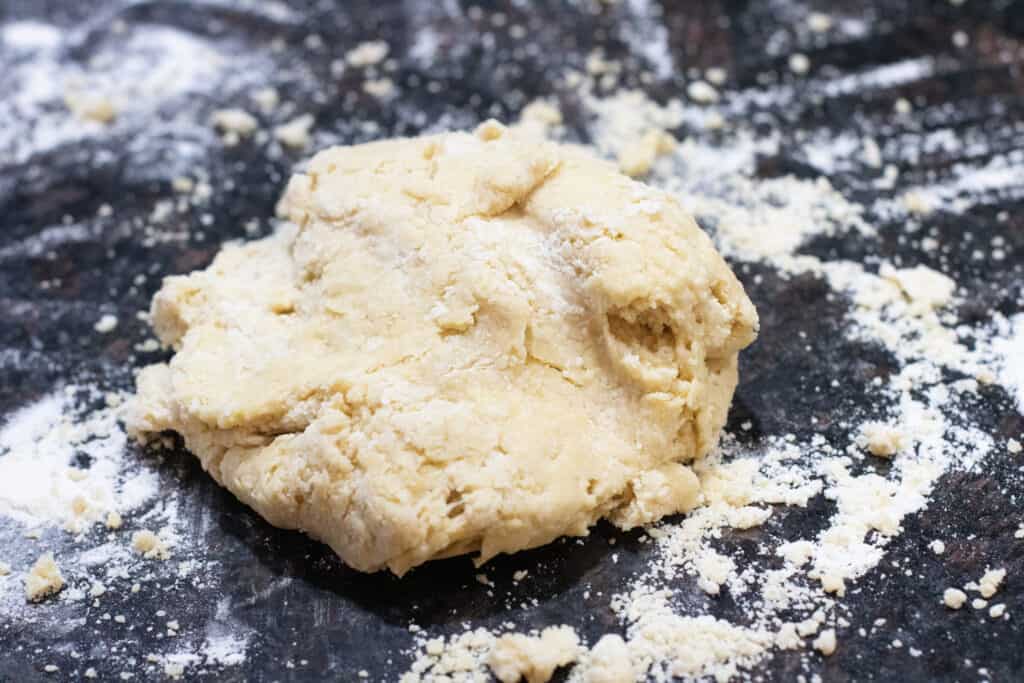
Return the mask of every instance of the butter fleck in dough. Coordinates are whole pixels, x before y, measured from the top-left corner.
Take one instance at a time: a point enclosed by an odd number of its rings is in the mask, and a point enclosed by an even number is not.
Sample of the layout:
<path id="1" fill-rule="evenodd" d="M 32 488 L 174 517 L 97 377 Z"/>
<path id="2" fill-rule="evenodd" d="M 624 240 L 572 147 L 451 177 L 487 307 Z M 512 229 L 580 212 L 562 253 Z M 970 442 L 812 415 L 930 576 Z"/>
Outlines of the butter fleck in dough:
<path id="1" fill-rule="evenodd" d="M 563 535 L 583 535 L 602 516 L 627 529 L 696 506 L 700 500 L 699 481 L 687 465 L 715 445 L 737 381 L 737 353 L 756 337 L 757 312 L 710 240 L 674 198 L 633 181 L 583 150 L 542 141 L 489 121 L 475 131 L 327 149 L 290 181 L 278 211 L 290 222 L 270 239 L 226 246 L 206 270 L 166 279 L 151 306 L 156 333 L 178 353 L 168 362 L 143 369 L 128 415 L 129 429 L 142 440 L 167 429 L 178 432 L 214 478 L 275 525 L 303 530 L 329 544 L 350 566 L 367 572 L 387 568 L 399 575 L 427 560 L 475 552 L 479 561 L 547 543 Z"/>

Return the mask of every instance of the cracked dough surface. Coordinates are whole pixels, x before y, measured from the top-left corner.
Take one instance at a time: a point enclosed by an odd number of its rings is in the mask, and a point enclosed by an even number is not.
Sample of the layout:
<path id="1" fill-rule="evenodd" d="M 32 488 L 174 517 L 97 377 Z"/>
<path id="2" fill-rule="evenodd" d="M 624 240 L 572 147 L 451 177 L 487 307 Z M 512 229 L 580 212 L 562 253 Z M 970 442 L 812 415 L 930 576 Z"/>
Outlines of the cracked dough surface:
<path id="1" fill-rule="evenodd" d="M 289 222 L 273 238 L 225 246 L 207 270 L 167 278 L 152 303 L 153 322 L 159 337 L 178 351 L 170 361 L 143 369 L 129 414 L 129 429 L 141 438 L 166 430 L 178 431 L 212 477 L 276 526 L 299 529 L 329 544 L 348 565 L 367 572 L 387 567 L 398 575 L 429 559 L 474 552 L 479 560 L 544 544 L 562 535 L 582 535 L 602 516 L 627 529 L 698 504 L 699 482 L 686 464 L 714 446 L 737 382 L 737 353 L 756 337 L 757 314 L 736 278 L 688 213 L 672 197 L 633 181 L 580 149 L 543 142 L 490 121 L 475 131 L 327 149 L 291 180 L 278 210 Z"/>

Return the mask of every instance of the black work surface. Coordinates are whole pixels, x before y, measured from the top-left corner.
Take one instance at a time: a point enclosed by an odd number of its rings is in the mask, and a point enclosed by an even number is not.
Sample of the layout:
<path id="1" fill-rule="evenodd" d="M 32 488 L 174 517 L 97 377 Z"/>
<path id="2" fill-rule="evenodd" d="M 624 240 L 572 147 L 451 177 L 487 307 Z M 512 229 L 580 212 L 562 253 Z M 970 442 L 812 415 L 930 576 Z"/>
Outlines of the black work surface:
<path id="1" fill-rule="evenodd" d="M 630 55 L 621 35 L 667 28 L 676 72 L 642 87 L 656 97 L 682 96 L 687 68 L 726 67 L 730 89 L 753 87 L 759 73 L 788 78 L 787 55 L 799 42 L 790 30 L 807 9 L 798 2 L 484 3 L 479 15 L 459 1 L 290 2 L 290 12 L 275 11 L 270 3 L 6 0 L 0 4 L 0 25 L 33 18 L 63 28 L 63 59 L 85 63 L 94 51 L 122 40 L 110 27 L 161 24 L 232 53 L 250 54 L 271 63 L 236 90 L 215 79 L 146 118 L 122 117 L 109 128 L 24 158 L 0 151 L 0 414 L 6 414 L 73 378 L 116 390 L 132 387 L 132 369 L 165 355 L 132 351 L 146 330 L 135 314 L 146 307 L 162 276 L 207 265 L 223 241 L 247 237 L 243 224 L 257 217 L 261 234 L 298 154 L 267 155 L 267 146 L 245 144 L 226 149 L 215 135 L 176 140 L 173 127 L 153 125 L 180 116 L 203 121 L 213 109 L 240 103 L 260 84 L 276 85 L 298 113 L 314 113 L 317 131 L 333 131 L 340 142 L 416 133 L 441 118 L 465 127 L 489 116 L 509 120 L 534 96 L 557 95 L 573 132 L 573 93 L 555 84 L 566 65 L 581 66 L 593 46 L 626 61 L 626 83 L 644 66 L 643 54 Z M 82 616 L 85 607 L 41 605 L 29 621 L 0 616 L 0 681 L 79 679 L 87 666 L 111 681 L 125 668 L 123 659 L 165 649 L 144 627 L 163 623 L 155 611 L 169 608 L 186 629 L 241 623 L 252 636 L 242 665 L 207 669 L 216 680 L 354 680 L 361 669 L 373 680 L 395 680 L 409 665 L 410 619 L 437 634 L 459 632 L 465 622 L 492 628 L 508 620 L 525 629 L 569 622 L 589 641 L 622 628 L 605 603 L 582 600 L 583 591 L 611 596 L 642 568 L 649 547 L 602 524 L 581 544 L 571 541 L 491 562 L 488 571 L 496 586 L 490 595 L 466 558 L 433 563 L 402 578 L 361 575 L 342 566 L 327 548 L 298 534 L 274 529 L 213 483 L 186 452 L 179 451 L 160 462 L 163 486 L 180 491 L 181 516 L 192 521 L 216 567 L 213 579 L 164 593 L 159 574 L 175 574 L 170 562 L 138 594 L 114 596 L 102 610 L 127 615 L 134 631 Z M 1020 486 L 1019 462 L 1003 454 L 984 472 L 947 476 L 926 512 L 910 517 L 889 551 L 915 569 L 913 578 L 885 563 L 850 587 L 852 625 L 839 631 L 840 649 L 830 658 L 810 657 L 811 669 L 825 680 L 976 680 L 1019 680 L 1024 673 L 1024 546 L 1012 536 L 1022 516 L 1007 494 Z M 886 120 L 899 96 L 915 100 L 914 112 L 882 133 L 882 138 L 944 126 L 979 143 L 963 152 L 970 164 L 1023 144 L 1024 80 L 1019 72 L 1024 6 L 1010 2 L 874 2 L 846 0 L 818 8 L 864 21 L 868 32 L 854 39 L 800 44 L 815 69 L 831 64 L 836 76 L 928 54 L 947 66 L 937 74 L 898 85 L 827 94 L 799 90 L 793 104 L 756 113 L 757 126 L 792 140 L 803 131 L 838 135 Z M 849 303 L 826 297 L 827 286 L 812 277 L 778 278 L 770 268 L 750 265 L 738 271 L 762 316 L 761 339 L 745 353 L 730 427 L 752 419 L 753 433 L 810 435 L 806 427 L 816 415 L 826 437 L 843 443 L 842 415 L 864 405 L 874 377 L 888 375 L 895 363 L 883 350 L 845 340 L 838 330 Z M 1020 310 L 1024 242 L 1019 189 L 990 197 L 964 216 L 936 216 L 955 279 L 970 292 L 958 314 L 969 323 L 993 307 L 1007 314 Z M 234 188 L 217 192 L 209 205 L 177 217 L 194 235 L 188 242 L 145 246 L 137 234 L 117 228 L 127 216 L 148 216 L 157 200 L 172 196 L 171 178 L 201 165 L 220 188 L 228 177 Z M 390 42 L 399 96 L 388 104 L 359 92 L 359 80 L 331 74 L 330 61 L 375 35 Z M 1012 619 L 995 622 L 975 610 L 947 611 L 936 596 L 995 562 L 1009 570 L 1000 598 Z M 1001 388 L 986 387 L 972 408 L 1000 442 L 1024 432 L 1024 419 Z M 945 172 L 961 160 L 939 148 L 900 164 L 904 182 Z M 1003 262 L 973 259 L 959 236 L 969 228 L 979 245 L 1002 233 L 1016 255 Z M 788 154 L 785 142 L 779 155 L 761 160 L 763 174 L 819 175 L 811 160 Z M 793 680 L 800 671 L 800 653 L 783 653 L 748 674 L 759 680 Z M 841 191 L 863 202 L 875 192 L 861 169 L 848 167 L 830 178 Z M 37 552 L 19 528 L 0 525 L 0 549 L 19 558 Z M 410 53 L 418 31 L 426 25 L 441 41 L 435 62 L 426 65 Z M 820 501 L 772 523 L 795 533 L 830 510 Z M 813 243 L 808 253 L 859 255 L 864 249 L 854 237 Z M 523 51 L 490 18 L 500 8 L 539 49 Z M 901 255 L 900 225 L 875 221 L 889 258 Z M 107 312 L 120 316 L 117 335 L 94 334 L 95 319 Z M 69 240 L 45 232 L 66 219 L 88 226 Z M 26 57 L 0 43 L 0 86 L 6 69 Z M 926 550 L 933 538 L 951 539 L 941 558 Z M 56 532 L 44 539 L 50 549 L 72 541 Z M 957 28 L 971 38 L 960 50 L 950 40 Z M 841 378 L 831 394 L 805 390 Z M 368 133 L 350 122 L 374 120 L 381 130 Z M 514 586 L 512 573 L 531 567 L 530 579 Z M 735 617 L 724 595 L 715 614 Z M 103 203 L 113 207 L 113 218 L 96 214 Z M 998 211 L 1009 210 L 1009 221 L 996 227 Z M 38 283 L 55 278 L 60 285 L 44 291 Z M 773 34 L 777 37 L 773 57 L 764 48 Z M 139 287 L 131 283 L 140 272 L 151 276 Z M 694 580 L 694 605 L 704 600 Z M 755 545 L 758 530 L 743 535 Z M 305 39 L 315 31 L 323 45 Z"/>

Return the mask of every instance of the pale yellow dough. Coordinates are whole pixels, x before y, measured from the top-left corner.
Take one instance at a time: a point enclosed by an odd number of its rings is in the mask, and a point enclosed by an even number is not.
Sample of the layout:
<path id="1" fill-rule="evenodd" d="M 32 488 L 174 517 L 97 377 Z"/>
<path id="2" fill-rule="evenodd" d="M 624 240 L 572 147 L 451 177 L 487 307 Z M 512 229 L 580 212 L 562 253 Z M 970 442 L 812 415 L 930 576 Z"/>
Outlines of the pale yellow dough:
<path id="1" fill-rule="evenodd" d="M 303 530 L 329 544 L 350 566 L 367 572 L 387 568 L 398 574 L 432 558 L 478 552 L 478 561 L 550 542 L 561 535 L 583 535 L 602 516 L 626 528 L 694 507 L 700 500 L 698 480 L 685 464 L 714 446 L 737 382 L 737 353 L 756 337 L 757 313 L 731 271 L 687 212 L 672 198 L 620 175 L 614 166 L 575 148 L 540 141 L 490 121 L 471 133 L 456 133 L 325 150 L 291 181 L 278 209 L 290 223 L 271 239 L 225 247 L 207 270 L 166 279 L 151 309 L 156 332 L 178 352 L 170 362 L 143 369 L 127 422 L 140 438 L 165 430 L 178 431 L 214 478 L 275 525 Z"/>

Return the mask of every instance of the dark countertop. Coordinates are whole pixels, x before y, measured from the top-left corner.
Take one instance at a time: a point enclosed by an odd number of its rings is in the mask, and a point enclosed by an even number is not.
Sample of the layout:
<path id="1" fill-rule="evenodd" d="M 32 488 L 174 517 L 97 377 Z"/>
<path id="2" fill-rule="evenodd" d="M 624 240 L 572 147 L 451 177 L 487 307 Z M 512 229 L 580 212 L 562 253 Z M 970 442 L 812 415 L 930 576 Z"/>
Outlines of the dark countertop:
<path id="1" fill-rule="evenodd" d="M 6 414 L 72 379 L 115 390 L 132 387 L 132 368 L 165 356 L 131 350 L 146 333 L 135 312 L 146 308 L 161 276 L 204 266 L 225 240 L 247 237 L 243 224 L 256 217 L 261 235 L 297 154 L 269 155 L 264 144 L 225 148 L 211 133 L 173 125 L 176 117 L 203 121 L 213 108 L 243 101 L 259 84 L 275 84 L 298 113 L 314 113 L 317 128 L 347 142 L 416 132 L 439 121 L 468 126 L 486 116 L 509 119 L 532 97 L 559 92 L 572 136 L 584 135 L 569 92 L 552 85 L 566 64 L 580 65 L 594 45 L 626 61 L 626 83 L 644 62 L 621 36 L 666 28 L 676 73 L 644 87 L 657 98 L 683 93 L 686 68 L 727 67 L 731 77 L 724 89 L 753 87 L 759 73 L 785 74 L 788 46 L 803 39 L 791 31 L 802 2 L 661 2 L 661 19 L 628 9 L 660 3 L 622 3 L 591 12 L 596 3 L 484 2 L 481 16 L 451 11 L 460 1 L 290 2 L 286 12 L 269 3 L 76 2 L 9 0 L 0 7 L 0 26 L 33 18 L 63 28 L 62 60 L 83 62 L 123 40 L 112 24 L 170 26 L 237 58 L 230 68 L 252 68 L 245 78 L 202 80 L 195 95 L 170 100 L 148 115 L 125 115 L 108 129 L 23 156 L 7 144 L 11 137 L 42 135 L 32 120 L 1 120 L 10 132 L 0 149 L 0 414 Z M 408 667 L 409 619 L 437 633 L 457 632 L 465 621 L 492 628 L 508 620 L 525 629 L 569 622 L 588 640 L 622 628 L 606 605 L 581 614 L 583 591 L 610 596 L 643 567 L 649 547 L 602 524 L 581 544 L 571 541 L 491 562 L 492 596 L 464 558 L 432 563 L 399 580 L 386 575 L 363 576 L 342 566 L 329 550 L 297 533 L 275 530 L 213 483 L 187 453 L 137 454 L 160 469 L 162 486 L 179 490 L 180 511 L 215 563 L 198 581 L 175 581 L 173 565 L 159 566 L 138 595 L 110 595 L 101 611 L 125 614 L 135 631 L 100 625 L 80 607 L 38 608 L 29 620 L 0 614 L 0 681 L 54 680 L 43 665 L 61 666 L 57 679 L 76 678 L 90 665 L 109 681 L 124 669 L 124 657 L 167 651 L 144 627 L 164 622 L 154 612 L 166 608 L 187 630 L 246 629 L 248 656 L 240 666 L 208 667 L 215 680 L 351 680 L 363 668 L 375 679 L 393 680 Z M 1022 490 L 1020 460 L 1003 454 L 984 471 L 948 475 L 925 513 L 908 517 L 888 556 L 909 560 L 923 580 L 883 566 L 860 579 L 848 597 L 853 631 L 863 625 L 870 635 L 846 639 L 834 656 L 809 665 L 825 680 L 975 680 L 984 666 L 995 681 L 1024 677 L 1024 545 L 1012 537 L 1023 516 L 1012 498 Z M 841 74 L 929 54 L 945 66 L 938 73 L 903 84 L 822 98 L 798 90 L 791 105 L 752 112 L 758 129 L 782 134 L 780 154 L 759 160 L 761 174 L 819 175 L 811 160 L 794 153 L 796 136 L 878 130 L 880 141 L 944 126 L 979 144 L 953 152 L 925 149 L 916 162 L 901 161 L 902 181 L 908 183 L 1024 145 L 1024 79 L 1020 73 L 1024 4 L 1013 2 L 844 1 L 819 4 L 833 14 L 864 19 L 864 35 L 801 46 L 814 65 L 831 64 Z M 895 362 L 885 351 L 836 334 L 848 304 L 827 294 L 827 286 L 812 277 L 780 278 L 768 266 L 750 265 L 739 271 L 762 315 L 762 338 L 746 353 L 730 426 L 754 419 L 753 440 L 766 433 L 808 435 L 809 416 L 828 418 L 863 405 L 873 377 L 891 372 Z M 958 314 L 965 322 L 980 321 L 990 307 L 1008 314 L 1021 310 L 1024 243 L 1020 186 L 987 196 L 966 214 L 935 217 L 949 266 L 968 293 Z M 149 216 L 156 201 L 173 195 L 169 181 L 191 165 L 205 168 L 218 189 L 207 207 L 191 208 L 176 219 L 193 229 L 192 239 L 146 246 L 124 219 Z M 358 92 L 354 75 L 331 76 L 330 61 L 374 35 L 390 42 L 401 89 L 390 105 Z M 978 575 L 995 559 L 1010 572 L 999 597 L 1010 608 L 1011 620 L 994 622 L 968 608 L 953 614 L 937 603 L 935 590 Z M 971 409 L 995 438 L 1024 434 L 1024 419 L 1001 388 L 984 386 Z M 1000 233 L 1015 250 L 1008 261 L 975 260 L 959 243 L 968 229 L 979 244 Z M 866 202 L 875 191 L 863 168 L 840 167 L 829 176 L 845 195 Z M 749 675 L 760 680 L 792 680 L 801 670 L 801 653 L 781 653 Z M 537 50 L 520 52 L 505 32 L 487 28 L 496 9 L 525 24 Z M 770 532 L 797 530 L 830 510 L 822 500 L 777 516 Z M 859 258 L 866 248 L 856 237 L 816 240 L 807 252 Z M 899 224 L 876 220 L 884 255 L 921 259 L 901 244 Z M 66 216 L 86 229 L 72 241 L 55 238 L 42 250 L 33 239 Z M 426 25 L 440 41 L 437 60 L 425 66 L 412 54 L 417 32 Z M 0 85 L 11 91 L 3 73 L 31 58 L 0 43 Z M 908 120 L 886 126 L 897 97 L 920 98 Z M 0 524 L 3 553 L 22 553 L 21 528 Z M 118 335 L 96 335 L 91 326 L 104 311 L 119 315 Z M 845 379 L 831 396 L 803 391 L 832 377 Z M 830 418 L 824 435 L 839 441 L 849 436 L 841 422 Z M 935 537 L 954 539 L 940 558 L 925 547 Z M 955 28 L 970 35 L 970 45 L 958 50 L 949 40 Z M 512 572 L 533 565 L 531 580 L 513 587 Z M 72 541 L 56 530 L 43 539 L 50 548 Z M 760 531 L 747 531 L 730 540 L 755 545 Z M 715 608 L 726 618 L 736 609 L 726 597 Z M 320 49 L 304 41 L 313 30 L 324 39 Z M 380 132 L 361 130 L 357 121 L 376 121 Z M 806 331 L 810 352 L 790 340 Z M 38 283 L 56 277 L 61 284 L 44 292 Z M 103 203 L 114 207 L 114 217 L 96 215 Z M 994 216 L 1004 209 L 1010 220 L 997 226 Z M 131 284 L 143 272 L 151 276 L 142 286 Z"/>

